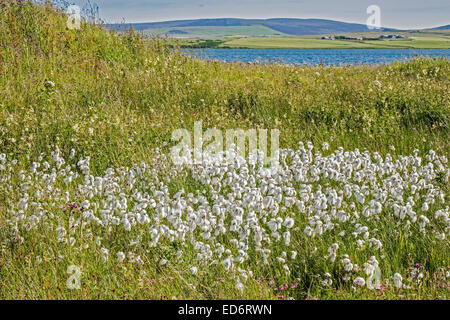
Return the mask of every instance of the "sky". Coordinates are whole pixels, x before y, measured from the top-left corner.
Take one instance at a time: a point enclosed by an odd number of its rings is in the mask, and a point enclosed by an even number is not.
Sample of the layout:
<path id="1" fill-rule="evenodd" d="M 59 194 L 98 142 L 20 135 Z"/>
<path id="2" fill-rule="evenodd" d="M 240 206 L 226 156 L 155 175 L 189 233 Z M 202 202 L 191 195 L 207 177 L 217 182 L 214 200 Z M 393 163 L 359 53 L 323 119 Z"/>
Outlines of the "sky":
<path id="1" fill-rule="evenodd" d="M 381 26 L 403 29 L 416 29 L 440 26 L 450 24 L 450 0 L 166 0 L 90 0 L 98 5 L 100 16 L 105 22 L 110 23 L 154 22 L 159 21 L 210 18 L 317 18 L 359 23 L 365 24 L 369 16 L 366 11 L 368 6 L 373 5 L 379 6 L 381 10 Z M 82 7 L 88 0 L 68 0 Z"/>

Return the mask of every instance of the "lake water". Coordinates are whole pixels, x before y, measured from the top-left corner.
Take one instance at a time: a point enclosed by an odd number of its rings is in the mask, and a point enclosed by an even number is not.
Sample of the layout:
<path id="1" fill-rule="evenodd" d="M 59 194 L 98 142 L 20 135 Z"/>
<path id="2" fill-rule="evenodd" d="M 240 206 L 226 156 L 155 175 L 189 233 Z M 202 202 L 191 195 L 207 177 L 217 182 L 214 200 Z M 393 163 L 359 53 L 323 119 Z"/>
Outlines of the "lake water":
<path id="1" fill-rule="evenodd" d="M 402 61 L 410 59 L 418 55 L 428 57 L 444 57 L 448 59 L 450 56 L 450 49 L 184 49 L 183 52 L 201 59 L 213 60 L 214 59 L 227 62 L 279 63 L 300 65 L 304 64 L 311 65 L 317 65 L 321 63 L 325 65 L 339 65 L 344 64 L 348 65 L 367 64 L 389 64 L 395 61 Z"/>

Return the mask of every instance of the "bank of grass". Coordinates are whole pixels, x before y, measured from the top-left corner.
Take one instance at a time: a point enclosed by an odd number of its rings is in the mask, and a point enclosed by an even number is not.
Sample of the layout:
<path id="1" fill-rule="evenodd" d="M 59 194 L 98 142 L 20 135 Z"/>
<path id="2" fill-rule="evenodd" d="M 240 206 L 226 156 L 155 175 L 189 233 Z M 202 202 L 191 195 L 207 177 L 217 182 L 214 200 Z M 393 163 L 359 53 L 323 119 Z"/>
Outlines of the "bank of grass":
<path id="1" fill-rule="evenodd" d="M 194 121 L 203 120 L 203 128 L 276 128 L 281 130 L 280 142 L 283 147 L 295 147 L 299 141 L 310 140 L 317 145 L 327 140 L 334 147 L 366 149 L 384 154 L 410 154 L 417 148 L 422 155 L 431 149 L 448 156 L 450 97 L 450 65 L 448 60 L 419 58 L 407 63 L 395 63 L 391 66 L 319 67 L 297 67 L 274 65 L 229 64 L 194 60 L 169 47 L 162 40 L 145 41 L 132 33 L 120 36 L 104 31 L 102 27 L 82 23 L 81 30 L 67 30 L 66 17 L 49 6 L 37 6 L 25 1 L 0 1 L 0 152 L 18 160 L 25 169 L 43 153 L 48 154 L 58 145 L 65 156 L 74 147 L 80 156 L 90 156 L 94 175 L 112 166 L 128 166 L 151 159 L 155 148 L 169 149 L 172 130 L 179 128 L 193 129 Z M 50 255 L 61 245 L 46 236 L 45 230 L 28 234 L 24 246 L 9 246 L 2 241 L 0 255 L 0 298 L 39 298 L 43 299 L 76 298 L 165 298 L 178 297 L 191 299 L 233 298 L 266 299 L 276 298 L 277 294 L 268 284 L 254 283 L 242 298 L 232 282 L 216 283 L 217 274 L 206 274 L 201 278 L 186 279 L 176 273 L 188 266 L 181 265 L 163 273 L 155 262 L 148 261 L 144 270 L 132 265 L 112 271 L 113 265 L 101 265 L 93 254 L 68 252 L 66 256 L 81 263 L 84 272 L 83 289 L 71 291 L 65 287 L 66 267 L 58 265 L 58 256 Z M 399 294 L 393 289 L 381 297 L 366 289 L 357 292 L 312 288 L 298 296 L 309 298 L 445 298 L 445 291 L 433 285 L 425 285 L 412 292 Z M 0 240 L 4 240 L 10 233 L 5 221 L 8 186 L 0 187 Z M 429 261 L 448 259 L 444 251 L 429 253 L 435 255 Z M 169 275 L 175 277 L 174 281 L 149 282 L 148 279 L 162 279 Z M 37 254 L 44 258 L 43 264 L 37 268 L 34 258 Z M 196 280 L 196 289 L 186 286 Z"/>

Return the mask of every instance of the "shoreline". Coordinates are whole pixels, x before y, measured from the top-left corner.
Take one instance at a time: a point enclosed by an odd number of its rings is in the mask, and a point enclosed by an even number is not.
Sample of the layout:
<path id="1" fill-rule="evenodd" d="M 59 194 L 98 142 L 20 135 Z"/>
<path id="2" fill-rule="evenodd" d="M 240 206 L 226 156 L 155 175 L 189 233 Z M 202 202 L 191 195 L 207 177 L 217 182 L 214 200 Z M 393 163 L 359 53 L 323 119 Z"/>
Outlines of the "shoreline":
<path id="1" fill-rule="evenodd" d="M 248 50 L 450 50 L 450 47 L 446 48 L 419 48 L 387 47 L 379 48 L 381 47 L 365 48 L 331 48 L 333 47 L 325 48 L 293 48 L 285 47 L 287 48 L 273 47 L 256 48 L 248 47 L 216 47 L 212 48 L 204 47 L 199 48 L 187 47 L 181 46 L 180 49 L 191 50 L 209 49 L 214 50 L 238 50 L 236 49 L 243 50 L 241 49 Z"/>

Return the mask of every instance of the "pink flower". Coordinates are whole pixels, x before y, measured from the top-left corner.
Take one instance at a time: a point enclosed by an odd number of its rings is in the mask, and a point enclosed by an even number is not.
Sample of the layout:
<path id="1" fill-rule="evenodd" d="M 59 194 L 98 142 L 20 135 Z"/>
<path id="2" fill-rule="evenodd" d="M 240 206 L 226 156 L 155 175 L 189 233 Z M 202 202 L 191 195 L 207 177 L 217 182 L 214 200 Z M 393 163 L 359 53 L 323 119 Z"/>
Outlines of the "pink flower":
<path id="1" fill-rule="evenodd" d="M 274 280 L 271 280 L 269 283 L 269 285 L 274 285 L 275 284 Z"/>
<path id="2" fill-rule="evenodd" d="M 173 281 L 174 279 L 174 277 L 169 276 L 168 279 L 169 281 Z"/>

